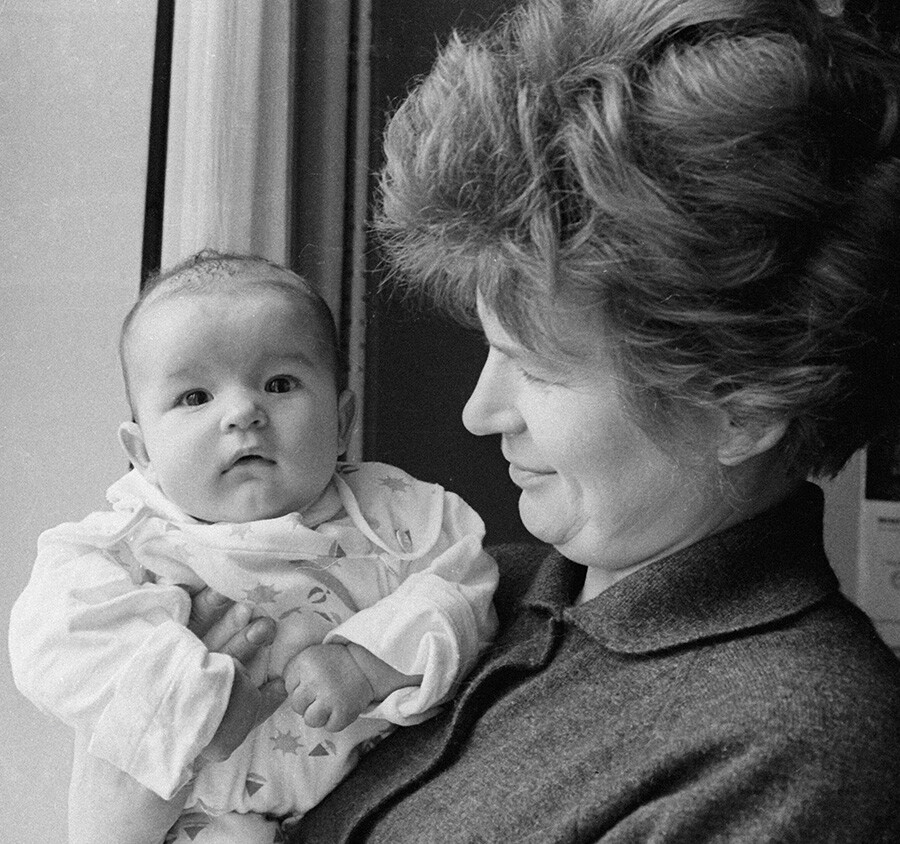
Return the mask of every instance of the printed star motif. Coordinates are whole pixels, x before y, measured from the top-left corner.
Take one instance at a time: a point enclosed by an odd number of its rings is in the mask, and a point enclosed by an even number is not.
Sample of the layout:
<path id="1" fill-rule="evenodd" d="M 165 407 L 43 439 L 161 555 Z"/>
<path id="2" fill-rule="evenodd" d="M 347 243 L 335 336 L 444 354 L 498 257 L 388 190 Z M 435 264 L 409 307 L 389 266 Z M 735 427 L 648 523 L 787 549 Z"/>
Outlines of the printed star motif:
<path id="1" fill-rule="evenodd" d="M 401 548 L 405 552 L 411 552 L 413 545 L 410 531 L 405 529 L 397 529 L 395 532 L 395 536 Z"/>
<path id="2" fill-rule="evenodd" d="M 141 565 L 138 569 L 137 574 L 137 584 L 141 585 L 148 582 L 155 584 L 157 581 L 157 576 L 155 573 Z"/>
<path id="3" fill-rule="evenodd" d="M 250 523 L 236 523 L 230 526 L 229 532 L 230 534 L 243 540 L 252 530 Z"/>
<path id="4" fill-rule="evenodd" d="M 399 492 L 404 491 L 411 485 L 401 477 L 387 476 L 380 479 L 379 483 L 384 486 L 388 487 L 393 492 Z"/>
<path id="5" fill-rule="evenodd" d="M 307 596 L 307 600 L 311 603 L 323 603 L 327 601 L 329 594 L 328 590 L 318 586 L 316 586 L 309 590 Z"/>
<path id="6" fill-rule="evenodd" d="M 186 541 L 181 540 L 173 542 L 171 547 L 173 553 L 169 557 L 176 562 L 189 562 L 196 557 L 194 551 Z"/>
<path id="7" fill-rule="evenodd" d="M 181 817 L 178 823 L 178 828 L 186 834 L 192 842 L 211 822 L 210 818 L 204 811 L 187 813 Z"/>
<path id="8" fill-rule="evenodd" d="M 276 734 L 269 737 L 272 744 L 273 750 L 277 750 L 286 755 L 291 754 L 297 755 L 299 750 L 303 746 L 296 735 L 289 731 L 276 730 Z"/>
<path id="9" fill-rule="evenodd" d="M 325 740 L 318 744 L 309 754 L 310 757 L 316 757 L 332 755 L 336 752 L 336 745 L 332 742 L 328 740 Z"/>
<path id="10" fill-rule="evenodd" d="M 277 596 L 281 591 L 268 584 L 258 583 L 254 588 L 245 591 L 247 600 L 254 604 L 269 603 L 274 603 Z"/>
<path id="11" fill-rule="evenodd" d="M 260 775 L 250 772 L 245 782 L 245 789 L 249 796 L 253 796 L 258 791 L 266 784 L 266 779 Z"/>

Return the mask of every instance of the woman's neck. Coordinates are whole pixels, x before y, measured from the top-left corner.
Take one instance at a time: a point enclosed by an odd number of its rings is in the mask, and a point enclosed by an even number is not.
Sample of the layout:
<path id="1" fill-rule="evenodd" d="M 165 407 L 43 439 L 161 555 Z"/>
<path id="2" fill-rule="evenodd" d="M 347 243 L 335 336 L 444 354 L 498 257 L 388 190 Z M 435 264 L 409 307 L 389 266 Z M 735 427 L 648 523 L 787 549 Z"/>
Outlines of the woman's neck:
<path id="1" fill-rule="evenodd" d="M 704 532 L 690 541 L 670 546 L 654 556 L 626 568 L 619 569 L 602 566 L 588 565 L 583 586 L 575 603 L 580 604 L 592 599 L 619 581 L 644 567 L 664 559 L 679 550 L 765 512 L 788 498 L 802 484 L 803 479 L 787 478 L 774 454 L 766 454 L 742 467 L 741 471 L 729 474 L 727 491 L 723 490 L 723 501 L 729 502 L 718 518 L 711 521 Z"/>

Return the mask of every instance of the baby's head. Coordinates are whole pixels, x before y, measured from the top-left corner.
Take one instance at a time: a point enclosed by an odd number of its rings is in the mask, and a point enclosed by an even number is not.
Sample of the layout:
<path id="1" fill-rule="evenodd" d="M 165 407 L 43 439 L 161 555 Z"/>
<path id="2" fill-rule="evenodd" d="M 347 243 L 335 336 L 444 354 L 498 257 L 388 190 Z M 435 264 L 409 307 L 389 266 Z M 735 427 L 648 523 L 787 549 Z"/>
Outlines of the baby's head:
<path id="1" fill-rule="evenodd" d="M 200 520 L 244 522 L 306 511 L 324 492 L 348 440 L 355 412 L 354 395 L 340 387 L 340 366 L 334 323 L 326 302 L 303 279 L 284 268 L 254 256 L 226 255 L 205 251 L 150 280 L 123 323 L 119 350 L 133 419 L 120 427 L 120 440 L 132 464 L 185 512 Z"/>

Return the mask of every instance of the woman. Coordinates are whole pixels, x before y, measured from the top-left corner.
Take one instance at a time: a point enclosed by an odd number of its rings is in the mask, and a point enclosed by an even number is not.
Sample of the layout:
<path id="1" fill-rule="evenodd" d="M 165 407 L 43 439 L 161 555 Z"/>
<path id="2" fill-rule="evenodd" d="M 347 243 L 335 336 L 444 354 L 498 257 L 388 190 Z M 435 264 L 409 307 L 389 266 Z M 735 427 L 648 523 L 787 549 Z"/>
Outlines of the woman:
<path id="1" fill-rule="evenodd" d="M 841 596 L 821 545 L 822 494 L 806 477 L 830 477 L 898 415 L 900 218 L 897 60 L 804 0 L 536 0 L 485 35 L 453 40 L 390 123 L 379 227 L 404 283 L 481 325 L 488 343 L 487 362 L 463 416 L 473 434 L 500 434 L 525 525 L 546 547 L 501 547 L 500 636 L 445 714 L 384 741 L 299 827 L 289 840 L 394 842 L 899 841 L 900 830 L 900 666 L 860 612 Z"/>

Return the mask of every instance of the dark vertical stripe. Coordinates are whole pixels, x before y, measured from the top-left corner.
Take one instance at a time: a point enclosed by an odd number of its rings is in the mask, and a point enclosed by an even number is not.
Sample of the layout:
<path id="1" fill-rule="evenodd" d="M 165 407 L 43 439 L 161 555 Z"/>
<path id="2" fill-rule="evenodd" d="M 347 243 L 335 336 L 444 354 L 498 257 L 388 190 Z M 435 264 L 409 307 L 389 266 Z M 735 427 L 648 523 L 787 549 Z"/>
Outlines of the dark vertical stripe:
<path id="1" fill-rule="evenodd" d="M 150 115 L 148 159 L 141 269 L 141 286 L 149 274 L 159 269 L 162 251 L 163 216 L 169 109 L 174 23 L 175 0 L 158 0 Z"/>

